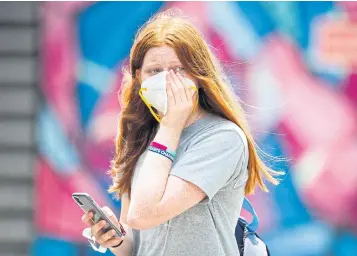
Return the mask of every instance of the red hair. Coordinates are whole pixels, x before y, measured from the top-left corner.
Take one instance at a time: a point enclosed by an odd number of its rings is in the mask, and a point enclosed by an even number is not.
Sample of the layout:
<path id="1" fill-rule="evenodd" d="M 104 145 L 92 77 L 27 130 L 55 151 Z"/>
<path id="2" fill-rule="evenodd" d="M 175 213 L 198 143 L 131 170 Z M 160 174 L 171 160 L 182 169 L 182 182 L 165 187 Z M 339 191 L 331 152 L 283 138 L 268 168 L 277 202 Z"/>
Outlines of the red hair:
<path id="1" fill-rule="evenodd" d="M 199 84 L 199 105 L 207 111 L 221 116 L 237 124 L 244 132 L 248 140 L 249 156 L 248 170 L 249 176 L 245 189 L 247 195 L 252 194 L 257 186 L 266 191 L 265 179 L 274 184 L 279 184 L 275 176 L 281 173 L 272 170 L 266 166 L 258 155 L 254 141 L 246 121 L 244 113 L 234 93 L 223 79 L 224 74 L 220 67 L 219 63 L 211 52 L 199 31 L 185 19 L 165 13 L 161 13 L 148 21 L 138 32 L 130 52 L 130 71 L 125 71 L 123 83 L 123 92 L 121 96 L 122 111 L 118 129 L 118 135 L 116 141 L 116 152 L 110 173 L 115 181 L 108 191 L 117 193 L 120 198 L 126 191 L 130 196 L 131 186 L 131 181 L 137 161 L 155 135 L 158 124 L 144 103 L 139 96 L 140 80 L 136 75 L 136 71 L 141 69 L 146 52 L 151 48 L 166 45 L 172 47 L 175 51 L 186 71 L 196 78 Z"/>

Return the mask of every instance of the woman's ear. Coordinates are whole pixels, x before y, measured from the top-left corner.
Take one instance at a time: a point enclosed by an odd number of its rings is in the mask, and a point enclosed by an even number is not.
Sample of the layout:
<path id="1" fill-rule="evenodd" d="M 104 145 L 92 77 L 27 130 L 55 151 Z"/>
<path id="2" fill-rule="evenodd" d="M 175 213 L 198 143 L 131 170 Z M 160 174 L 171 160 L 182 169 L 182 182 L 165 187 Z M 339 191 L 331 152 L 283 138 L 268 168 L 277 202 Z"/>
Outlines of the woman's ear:
<path id="1" fill-rule="evenodd" d="M 135 72 L 135 76 L 137 80 L 141 83 L 142 82 L 141 75 L 141 70 L 139 69 L 138 68 Z"/>

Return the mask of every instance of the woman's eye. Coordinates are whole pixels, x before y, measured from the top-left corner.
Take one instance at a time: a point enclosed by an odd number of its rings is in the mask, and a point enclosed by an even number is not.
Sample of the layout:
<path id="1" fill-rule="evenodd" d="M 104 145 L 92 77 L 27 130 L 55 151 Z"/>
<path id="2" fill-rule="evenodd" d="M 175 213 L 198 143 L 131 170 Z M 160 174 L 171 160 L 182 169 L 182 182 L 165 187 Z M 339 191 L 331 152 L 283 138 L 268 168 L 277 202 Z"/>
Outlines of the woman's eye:
<path id="1" fill-rule="evenodd" d="M 150 71 L 148 72 L 152 75 L 154 75 L 159 73 L 163 70 L 157 68 L 157 69 L 148 70 Z"/>
<path id="2" fill-rule="evenodd" d="M 185 69 L 182 67 L 178 67 L 174 69 L 175 73 L 178 72 L 183 72 Z"/>

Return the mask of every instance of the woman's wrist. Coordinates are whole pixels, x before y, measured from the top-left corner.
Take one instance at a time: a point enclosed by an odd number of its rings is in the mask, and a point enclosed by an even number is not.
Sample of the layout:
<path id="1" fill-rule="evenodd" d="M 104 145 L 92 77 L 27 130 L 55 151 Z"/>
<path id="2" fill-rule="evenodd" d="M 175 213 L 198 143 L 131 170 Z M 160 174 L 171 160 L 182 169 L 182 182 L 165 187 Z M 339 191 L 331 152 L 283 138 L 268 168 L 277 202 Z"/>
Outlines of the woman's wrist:
<path id="1" fill-rule="evenodd" d="M 123 256 L 131 256 L 132 254 L 133 242 L 132 235 L 132 231 L 130 227 L 126 224 L 122 224 L 127 233 L 125 237 L 122 241 L 124 241 L 120 246 L 116 247 L 109 247 L 109 249 L 114 255 Z"/>
<path id="2" fill-rule="evenodd" d="M 117 247 L 113 246 L 108 248 L 114 255 L 127 256 L 130 254 L 125 252 L 128 250 L 123 247 L 125 247 L 124 244 L 124 240 L 122 240 L 120 245 L 116 246 Z"/>
<path id="3" fill-rule="evenodd" d="M 158 131 L 154 139 L 155 142 L 165 145 L 168 148 L 173 151 L 175 151 L 177 147 L 183 129 L 167 126 L 160 124 L 159 130 Z"/>
<path id="4" fill-rule="evenodd" d="M 169 130 L 175 132 L 181 133 L 185 125 L 185 122 L 174 122 L 169 119 L 165 116 L 164 116 L 161 121 L 160 123 L 160 127 L 164 127 L 164 128 Z"/>
<path id="5" fill-rule="evenodd" d="M 121 252 L 122 250 L 121 246 L 116 248 L 110 247 L 109 246 L 110 251 L 115 255 L 120 255 L 124 254 Z"/>

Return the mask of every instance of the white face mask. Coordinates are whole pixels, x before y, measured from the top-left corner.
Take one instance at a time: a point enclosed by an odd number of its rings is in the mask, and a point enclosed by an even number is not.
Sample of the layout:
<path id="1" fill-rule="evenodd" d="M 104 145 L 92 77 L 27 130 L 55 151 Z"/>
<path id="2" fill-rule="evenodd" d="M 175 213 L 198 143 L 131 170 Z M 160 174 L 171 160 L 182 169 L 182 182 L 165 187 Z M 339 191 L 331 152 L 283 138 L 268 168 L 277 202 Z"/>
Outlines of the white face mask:
<path id="1" fill-rule="evenodd" d="M 166 84 L 167 84 L 166 77 L 169 72 L 168 71 L 164 71 L 151 77 L 150 77 L 143 81 L 139 94 L 142 99 L 149 108 L 151 112 L 158 122 L 160 122 L 160 118 L 157 115 L 152 109 L 151 107 L 153 107 L 165 115 L 167 111 L 168 99 L 167 101 Z M 193 89 L 197 90 L 195 84 L 188 78 L 184 77 L 185 84 Z"/>

